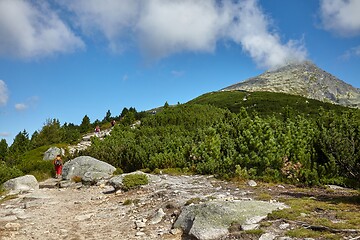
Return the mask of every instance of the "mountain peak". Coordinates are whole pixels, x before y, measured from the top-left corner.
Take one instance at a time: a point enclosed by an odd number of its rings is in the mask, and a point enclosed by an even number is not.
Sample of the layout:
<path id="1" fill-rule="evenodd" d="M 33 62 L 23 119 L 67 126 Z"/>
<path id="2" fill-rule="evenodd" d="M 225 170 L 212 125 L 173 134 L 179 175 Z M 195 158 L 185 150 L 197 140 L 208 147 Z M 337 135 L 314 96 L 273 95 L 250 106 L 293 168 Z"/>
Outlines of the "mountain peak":
<path id="1" fill-rule="evenodd" d="M 302 61 L 304 62 L 291 63 L 273 70 L 269 70 L 260 75 L 222 89 L 224 91 L 240 90 L 253 92 L 254 91 L 262 91 L 286 93 L 301 96 L 326 102 L 329 102 L 341 105 L 360 108 L 360 90 L 346 83 L 320 68 L 310 61 Z"/>

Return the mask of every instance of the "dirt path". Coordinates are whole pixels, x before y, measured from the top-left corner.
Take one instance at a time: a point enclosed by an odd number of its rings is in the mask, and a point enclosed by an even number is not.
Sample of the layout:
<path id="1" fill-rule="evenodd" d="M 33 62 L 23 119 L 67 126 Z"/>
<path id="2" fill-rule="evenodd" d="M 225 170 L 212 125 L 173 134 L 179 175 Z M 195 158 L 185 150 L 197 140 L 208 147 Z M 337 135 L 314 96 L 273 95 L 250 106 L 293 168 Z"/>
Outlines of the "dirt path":
<path id="1" fill-rule="evenodd" d="M 9 240 L 9 239 L 24 240 L 34 239 L 39 240 L 65 239 L 70 240 L 100 239 L 104 240 L 123 239 L 149 239 L 186 240 L 180 231 L 172 229 L 172 225 L 180 212 L 180 208 L 190 201 L 198 199 L 206 199 L 233 200 L 244 199 L 249 200 L 270 197 L 271 201 L 283 198 L 294 198 L 311 197 L 328 202 L 332 199 L 346 199 L 352 196 L 348 191 L 342 190 L 325 191 L 321 189 L 299 189 L 291 186 L 273 185 L 262 185 L 255 187 L 251 187 L 246 184 L 242 185 L 220 181 L 208 176 L 184 176 L 152 175 L 152 179 L 148 185 L 143 186 L 139 189 L 126 192 L 114 192 L 113 188 L 104 184 L 97 186 L 84 186 L 80 184 L 73 184 L 65 189 L 56 187 L 57 180 L 52 178 L 40 184 L 40 189 L 30 193 L 19 195 L 0 204 L 0 239 Z M 288 224 L 284 229 L 279 225 L 284 224 L 280 221 L 275 221 L 273 225 L 263 230 L 268 233 L 273 233 L 278 236 L 283 236 L 287 230 L 298 226 Z M 324 209 L 320 217 L 326 218 L 328 214 Z M 244 238 L 227 238 L 230 239 L 251 239 L 246 234 Z M 348 239 L 357 235 L 348 234 Z"/>
<path id="2" fill-rule="evenodd" d="M 88 187 L 76 184 L 68 188 L 55 188 L 56 179 L 50 179 L 40 184 L 40 189 L 31 193 L 17 196 L 18 198 L 9 200 L 2 204 L 0 210 L 0 215 L 4 216 L 0 222 L 0 239 L 15 239 L 19 240 L 38 239 L 69 239 L 73 240 L 92 239 L 182 239 L 180 232 L 171 230 L 171 226 L 179 212 L 179 208 L 188 200 L 197 197 L 212 196 L 218 198 L 243 198 L 247 193 L 235 188 L 231 189 L 220 185 L 225 183 L 203 176 L 163 176 L 156 181 L 138 190 L 118 193 L 111 192 L 112 188 L 104 185 Z M 157 213 L 164 213 L 163 219 Z M 126 201 L 132 204 L 125 205 Z"/>

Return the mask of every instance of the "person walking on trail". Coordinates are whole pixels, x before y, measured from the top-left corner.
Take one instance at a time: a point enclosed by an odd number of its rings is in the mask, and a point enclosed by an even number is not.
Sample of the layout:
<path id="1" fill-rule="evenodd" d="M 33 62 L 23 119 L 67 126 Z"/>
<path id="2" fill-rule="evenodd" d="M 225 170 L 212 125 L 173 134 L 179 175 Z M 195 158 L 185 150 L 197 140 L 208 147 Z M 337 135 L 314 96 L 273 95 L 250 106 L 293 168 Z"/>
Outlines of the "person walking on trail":
<path id="1" fill-rule="evenodd" d="M 95 134 L 98 138 L 99 137 L 100 131 L 101 131 L 99 126 L 97 125 L 95 129 Z"/>
<path id="2" fill-rule="evenodd" d="M 56 178 L 60 178 L 62 173 L 62 170 L 63 162 L 61 158 L 61 155 L 57 155 L 57 157 L 55 158 L 53 162 L 55 169 L 56 174 Z"/>

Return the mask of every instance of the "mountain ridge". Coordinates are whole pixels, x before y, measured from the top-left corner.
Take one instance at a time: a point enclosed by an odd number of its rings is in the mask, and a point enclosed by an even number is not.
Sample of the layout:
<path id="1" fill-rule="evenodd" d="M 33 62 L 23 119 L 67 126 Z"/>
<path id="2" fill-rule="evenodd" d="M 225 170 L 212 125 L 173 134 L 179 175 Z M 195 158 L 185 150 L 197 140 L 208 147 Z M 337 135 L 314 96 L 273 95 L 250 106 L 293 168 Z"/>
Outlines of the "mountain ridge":
<path id="1" fill-rule="evenodd" d="M 267 71 L 259 75 L 221 89 L 220 91 L 229 91 L 240 90 L 252 92 L 258 91 L 277 92 L 290 94 L 332 103 L 348 107 L 353 107 L 360 108 L 360 89 L 353 86 L 339 79 L 333 75 L 320 68 L 310 61 L 304 61 L 304 62 L 287 65 L 274 70 Z"/>

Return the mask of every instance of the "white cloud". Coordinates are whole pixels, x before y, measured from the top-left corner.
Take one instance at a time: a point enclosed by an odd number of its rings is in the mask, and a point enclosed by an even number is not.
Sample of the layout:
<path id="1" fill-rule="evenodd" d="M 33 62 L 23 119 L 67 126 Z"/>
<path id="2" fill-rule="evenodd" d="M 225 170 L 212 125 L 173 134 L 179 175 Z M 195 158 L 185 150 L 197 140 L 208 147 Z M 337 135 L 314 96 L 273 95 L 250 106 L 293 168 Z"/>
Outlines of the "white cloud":
<path id="1" fill-rule="evenodd" d="M 0 136 L 3 137 L 9 137 L 11 134 L 8 132 L 0 132 Z"/>
<path id="2" fill-rule="evenodd" d="M 26 104 L 22 103 L 18 103 L 16 104 L 15 105 L 15 109 L 18 111 L 23 111 L 27 109 L 28 107 Z"/>
<path id="3" fill-rule="evenodd" d="M 230 28 L 230 36 L 235 41 L 242 45 L 243 50 L 251 56 L 260 67 L 265 67 L 274 68 L 290 62 L 302 61 L 306 59 L 307 53 L 302 41 L 290 40 L 286 44 L 281 43 L 281 39 L 276 32 L 271 32 L 268 18 L 257 5 L 257 1 L 253 0 L 248 1 L 243 1 L 239 3 L 237 11 L 233 15 L 236 17 L 237 21 L 233 22 Z"/>
<path id="4" fill-rule="evenodd" d="M 19 103 L 15 104 L 15 109 L 18 111 L 22 111 L 26 110 L 31 107 L 35 107 L 39 99 L 37 96 L 33 96 L 29 98 L 23 103 Z"/>
<path id="5" fill-rule="evenodd" d="M 355 56 L 356 57 L 360 57 L 360 44 L 359 46 L 349 49 L 351 50 L 346 51 L 344 55 L 341 58 L 345 60 L 351 59 L 350 58 Z"/>
<path id="6" fill-rule="evenodd" d="M 76 14 L 76 23 L 86 35 L 93 36 L 97 36 L 99 32 L 103 34 L 108 41 L 110 49 L 116 52 L 121 52 L 124 48 L 125 41 L 120 41 L 120 40 L 128 37 L 131 33 L 138 17 L 141 0 L 123 0 L 119 1 L 107 0 L 79 0 L 75 1 L 71 0 L 58 0 L 59 3 Z"/>
<path id="7" fill-rule="evenodd" d="M 0 106 L 2 106 L 6 105 L 6 104 L 8 100 L 8 91 L 6 83 L 2 80 L 0 80 Z"/>
<path id="8" fill-rule="evenodd" d="M 6 0 L 0 0 L 0 56 L 10 56 L 18 58 L 30 58 L 47 56 L 56 53 L 64 53 L 71 52 L 77 49 L 85 47 L 83 41 L 73 33 L 59 17 L 56 13 L 49 8 L 45 1 Z"/>
<path id="9" fill-rule="evenodd" d="M 360 34 L 360 0 L 320 0 L 320 15 L 323 27 L 327 30 L 331 31 L 337 34 L 344 36 L 355 36 Z"/>
<path id="10" fill-rule="evenodd" d="M 229 40 L 241 45 L 246 53 L 261 67 L 272 68 L 290 61 L 305 59 L 307 53 L 301 41 L 291 40 L 283 44 L 280 37 L 270 30 L 269 19 L 260 8 L 257 0 L 245 0 L 239 1 L 225 0 L 221 1 L 215 0 L 127 0 L 119 1 L 103 0 L 100 5 L 98 0 L 81 0 L 75 1 L 63 0 L 59 2 L 75 14 L 76 21 L 83 32 L 91 35 L 99 32 L 107 39 L 110 48 L 116 51 L 126 49 L 128 42 L 137 42 L 147 59 L 160 59 L 170 55 L 186 51 L 195 52 L 206 52 L 211 53 L 215 51 L 217 43 L 222 40 Z"/>

